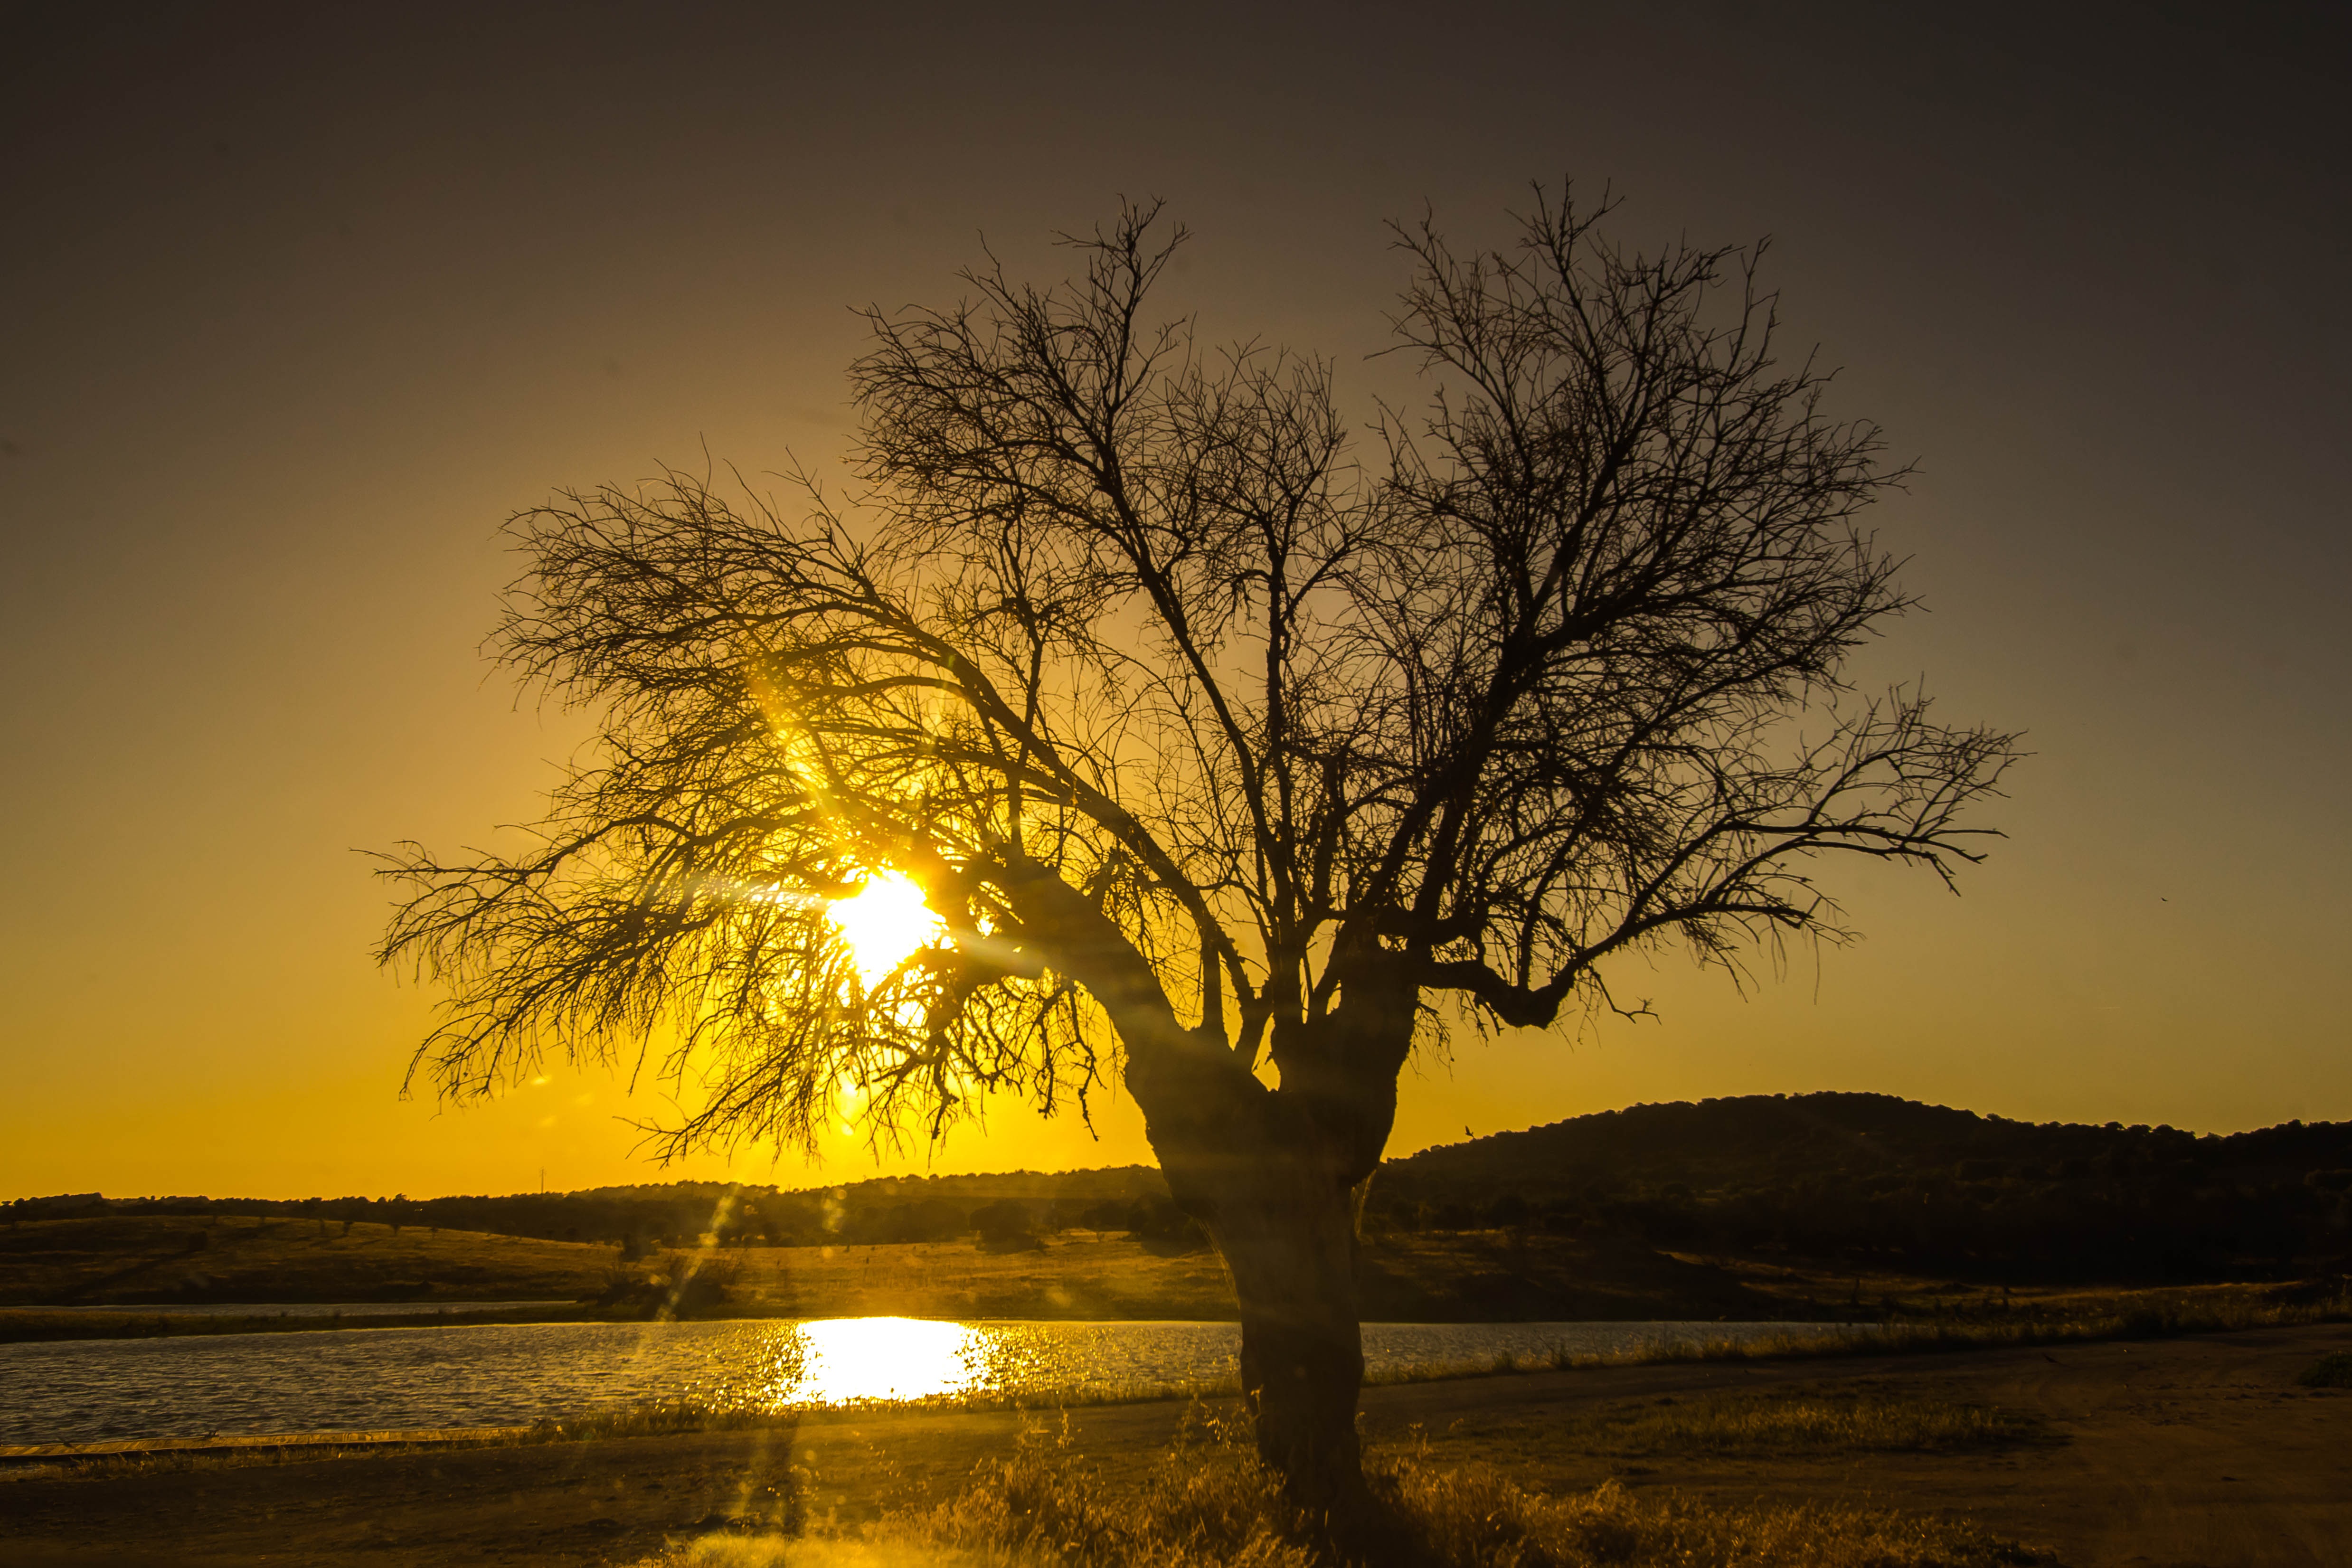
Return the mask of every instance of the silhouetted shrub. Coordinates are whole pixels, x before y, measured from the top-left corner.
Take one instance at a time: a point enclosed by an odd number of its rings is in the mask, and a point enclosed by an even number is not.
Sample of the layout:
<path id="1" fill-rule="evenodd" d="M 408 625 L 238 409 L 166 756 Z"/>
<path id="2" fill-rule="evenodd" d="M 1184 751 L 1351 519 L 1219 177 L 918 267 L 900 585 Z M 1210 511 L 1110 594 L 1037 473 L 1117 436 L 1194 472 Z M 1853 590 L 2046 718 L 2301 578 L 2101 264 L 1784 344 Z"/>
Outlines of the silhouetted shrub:
<path id="1" fill-rule="evenodd" d="M 984 1205 L 971 1213 L 971 1228 L 978 1234 L 978 1245 L 986 1251 L 1003 1252 L 1039 1249 L 1044 1244 L 1035 1234 L 1034 1216 L 1028 1205 L 1017 1200 L 1004 1199 Z"/>
<path id="2" fill-rule="evenodd" d="M 1541 1228 L 1549 1233 L 1559 1235 L 1577 1235 L 1586 1228 L 1586 1215 L 1580 1206 L 1572 1203 L 1548 1205 L 1541 1215 Z"/>
<path id="3" fill-rule="evenodd" d="M 648 1272 L 643 1265 L 615 1264 L 596 1303 L 601 1306 L 650 1318 L 690 1318 L 707 1315 L 722 1306 L 730 1297 L 734 1279 L 734 1261 L 720 1262 L 674 1255 L 667 1259 L 658 1272 Z"/>
<path id="4" fill-rule="evenodd" d="M 1485 1220 L 1487 1226 L 1502 1228 L 1519 1228 L 1528 1225 L 1533 1211 L 1526 1198 L 1516 1193 L 1504 1194 L 1486 1206 Z"/>
<path id="5" fill-rule="evenodd" d="M 941 1200 L 923 1199 L 913 1202 L 859 1207 L 852 1212 L 841 1227 L 841 1238 L 860 1245 L 871 1245 L 946 1241 L 961 1237 L 972 1228 L 972 1222 L 961 1207 Z"/>
<path id="6" fill-rule="evenodd" d="M 1129 1205 L 1113 1200 L 1104 1200 L 1087 1206 L 1079 1215 L 1078 1223 L 1082 1227 L 1097 1231 L 1125 1231 L 1129 1229 Z"/>
<path id="7" fill-rule="evenodd" d="M 1206 1232 L 1171 1200 L 1139 1200 L 1130 1207 L 1129 1222 L 1131 1235 L 1148 1249 L 1162 1255 L 1178 1255 L 1203 1249 L 1210 1245 Z"/>

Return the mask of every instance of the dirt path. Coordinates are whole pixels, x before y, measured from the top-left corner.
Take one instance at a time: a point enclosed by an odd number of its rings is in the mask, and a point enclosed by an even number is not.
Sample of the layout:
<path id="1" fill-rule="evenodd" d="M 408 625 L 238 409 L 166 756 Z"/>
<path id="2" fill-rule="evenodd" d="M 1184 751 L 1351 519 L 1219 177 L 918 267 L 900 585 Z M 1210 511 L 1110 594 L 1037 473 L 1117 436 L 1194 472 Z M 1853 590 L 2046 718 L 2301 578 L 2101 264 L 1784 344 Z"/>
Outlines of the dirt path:
<path id="1" fill-rule="evenodd" d="M 1376 1443 L 1426 1432 L 1440 1460 L 1492 1460 L 1546 1488 L 1589 1487 L 1605 1477 L 1729 1500 L 1831 1498 L 1972 1517 L 1996 1532 L 2054 1549 L 2072 1568 L 2257 1568 L 2352 1565 L 2352 1394 L 2296 1388 L 2294 1376 L 2326 1351 L 2352 1348 L 2352 1328 L 2325 1327 L 2070 1349 L 1738 1366 L 1660 1366 L 1375 1388 L 1365 1398 L 1367 1430 Z M 796 1429 L 429 1452 L 258 1465 L 205 1464 L 0 1476 L 0 1560 L 16 1568 L 126 1563 L 291 1563 L 402 1568 L 453 1563 L 541 1565 L 626 1563 L 732 1520 L 768 1519 L 790 1509 L 854 1517 L 893 1499 L 950 1488 L 975 1462 L 1012 1442 L 1032 1416 L 970 1415 L 813 1419 Z M 1980 1453 L 1617 1461 L 1568 1450 L 1562 1431 L 1609 1404 L 1733 1391 L 1860 1387 L 2038 1411 L 2063 1442 Z M 1074 1412 L 1076 1446 L 1114 1461 L 1165 1445 L 1183 1412 L 1162 1404 Z"/>

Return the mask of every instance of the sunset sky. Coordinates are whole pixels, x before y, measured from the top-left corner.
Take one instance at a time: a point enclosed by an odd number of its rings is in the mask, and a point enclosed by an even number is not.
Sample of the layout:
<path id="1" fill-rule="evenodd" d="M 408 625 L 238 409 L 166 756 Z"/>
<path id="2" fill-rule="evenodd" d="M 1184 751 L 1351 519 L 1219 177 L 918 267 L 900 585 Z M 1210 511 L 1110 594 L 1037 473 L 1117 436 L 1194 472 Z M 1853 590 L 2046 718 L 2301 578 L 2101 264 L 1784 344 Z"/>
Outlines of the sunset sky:
<path id="1" fill-rule="evenodd" d="M 2352 859 L 2346 454 L 2352 442 L 2341 39 L 2280 9 L 2254 30 L 2214 6 L 1822 7 L 1698 6 L 897 6 L 553 5 L 11 7 L 0 62 L 0 633 L 11 678 L 0 700 L 0 1194 L 425 1194 L 725 1175 L 793 1184 L 873 1173 L 854 1140 L 835 1140 L 821 1172 L 755 1151 L 655 1172 L 625 1120 L 663 1114 L 651 1085 L 561 1068 L 494 1107 L 451 1112 L 398 1092 L 433 997 L 372 967 L 387 900 L 361 853 L 406 837 L 454 847 L 523 818 L 585 725 L 523 705 L 478 651 L 510 567 L 495 530 L 552 489 L 717 461 L 753 474 L 843 453 L 857 305 L 948 301 L 985 239 L 1017 274 L 1055 275 L 1048 237 L 1157 195 L 1197 234 L 1170 294 L 1213 341 L 1256 335 L 1334 355 L 1353 408 L 1404 383 L 1378 351 L 1405 267 L 1381 226 L 1430 209 L 1457 244 L 1500 243 L 1532 180 L 1617 190 L 1628 239 L 1772 240 L 1790 339 L 1841 366 L 1832 411 L 1876 419 L 1921 475 L 1874 518 L 1927 605 L 1864 661 L 1869 682 L 1926 675 L 1942 716 L 2024 730 L 2031 756 L 1982 820 L 2010 835 L 1953 899 L 1924 877 L 1875 867 L 1836 882 L 1866 942 L 1792 963 L 1747 998 L 1673 955 L 1613 972 L 1662 1016 L 1477 1041 L 1411 1078 L 1391 1152 L 1643 1100 L 1827 1089 L 1879 1090 L 2020 1118 L 2161 1122 L 2207 1131 L 2352 1116 L 2352 1035 L 2344 1012 Z M 1045 1168 L 1148 1159 L 1133 1108 L 1114 1096 L 1088 1131 L 1010 1106 L 891 1170 Z"/>

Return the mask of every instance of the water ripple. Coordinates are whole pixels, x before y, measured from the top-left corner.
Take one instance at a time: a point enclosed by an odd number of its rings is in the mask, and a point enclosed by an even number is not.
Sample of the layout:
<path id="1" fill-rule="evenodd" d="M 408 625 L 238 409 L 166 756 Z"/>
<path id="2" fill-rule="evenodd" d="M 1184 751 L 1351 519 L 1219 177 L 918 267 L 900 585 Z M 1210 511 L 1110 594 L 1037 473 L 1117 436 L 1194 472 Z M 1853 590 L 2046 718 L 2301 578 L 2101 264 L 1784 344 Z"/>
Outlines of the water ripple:
<path id="1" fill-rule="evenodd" d="M 735 1412 L 957 1395 L 1087 1398 L 1136 1387 L 1207 1385 L 1234 1375 L 1240 1335 L 1235 1324 L 1192 1322 L 940 1322 L 900 1318 L 624 1324 L 559 1323 L 445 1326 L 207 1337 L 0 1344 L 0 1444 L 284 1432 L 517 1425 L 598 1409 L 678 1400 Z M 1374 1377 L 1407 1367 L 1623 1352 L 1654 1342 L 1749 1337 L 1824 1325 L 1636 1322 L 1364 1326 L 1368 1368 Z"/>

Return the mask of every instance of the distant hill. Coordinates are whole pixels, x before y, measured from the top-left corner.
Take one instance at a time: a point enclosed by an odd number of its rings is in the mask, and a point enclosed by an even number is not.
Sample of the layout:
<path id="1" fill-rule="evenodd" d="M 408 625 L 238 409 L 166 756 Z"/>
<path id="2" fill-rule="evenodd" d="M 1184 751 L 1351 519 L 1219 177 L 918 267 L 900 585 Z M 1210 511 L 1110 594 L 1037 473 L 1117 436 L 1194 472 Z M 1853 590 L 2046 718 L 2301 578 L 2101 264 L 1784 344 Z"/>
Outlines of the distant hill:
<path id="1" fill-rule="evenodd" d="M 2195 1135 L 2168 1127 L 2022 1122 L 1870 1093 L 1818 1093 L 1643 1105 L 1429 1150 L 1383 1166 L 1366 1206 L 1370 1223 L 1407 1230 L 1505 1224 L 1622 1234 L 1666 1247 L 1861 1261 L 2024 1278 L 2209 1278 L 2341 1267 L 2352 1246 L 2352 1123 L 2289 1124 L 2228 1136 Z"/>
<path id="2" fill-rule="evenodd" d="M 2021 1122 L 1873 1093 L 1818 1093 L 1642 1105 L 1432 1149 L 1383 1165 L 1368 1195 L 1364 1223 L 1373 1232 L 1543 1231 L 1602 1246 L 1936 1272 L 2015 1281 L 2255 1279 L 2352 1271 L 2352 1123 L 2294 1123 L 2229 1136 L 2194 1135 L 2168 1127 Z M 803 1189 L 688 1182 L 509 1195 L 276 1200 L 58 1196 L 0 1204 L 0 1221 L 124 1215 L 278 1215 L 644 1247 L 719 1241 L 790 1246 L 934 1241 L 1080 1227 L 1129 1234 L 1176 1249 L 1193 1241 L 1157 1169 L 1140 1165 L 1075 1172 L 884 1178 Z"/>

